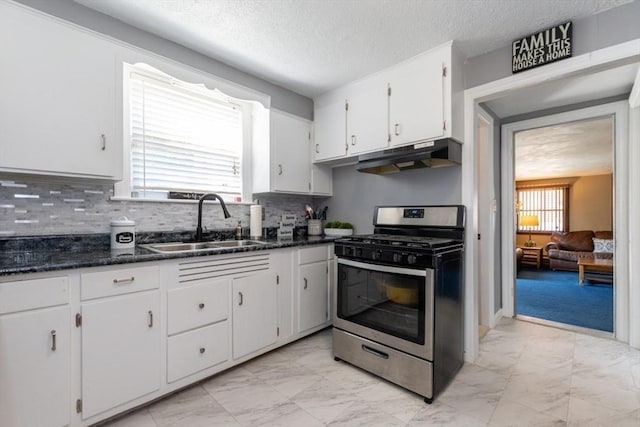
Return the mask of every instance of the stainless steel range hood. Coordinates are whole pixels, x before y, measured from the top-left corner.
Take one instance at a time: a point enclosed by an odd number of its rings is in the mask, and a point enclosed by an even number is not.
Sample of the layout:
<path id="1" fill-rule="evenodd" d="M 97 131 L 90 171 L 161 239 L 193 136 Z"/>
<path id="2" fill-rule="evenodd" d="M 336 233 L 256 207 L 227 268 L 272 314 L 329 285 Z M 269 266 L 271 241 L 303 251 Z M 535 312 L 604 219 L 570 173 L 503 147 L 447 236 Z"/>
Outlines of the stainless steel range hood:
<path id="1" fill-rule="evenodd" d="M 461 164 L 462 145 L 457 141 L 448 138 L 434 141 L 419 143 L 410 146 L 400 147 L 379 152 L 360 155 L 358 158 L 357 171 L 376 174 L 384 174 L 395 173 L 405 170 L 428 167 L 432 168 L 456 165 Z"/>

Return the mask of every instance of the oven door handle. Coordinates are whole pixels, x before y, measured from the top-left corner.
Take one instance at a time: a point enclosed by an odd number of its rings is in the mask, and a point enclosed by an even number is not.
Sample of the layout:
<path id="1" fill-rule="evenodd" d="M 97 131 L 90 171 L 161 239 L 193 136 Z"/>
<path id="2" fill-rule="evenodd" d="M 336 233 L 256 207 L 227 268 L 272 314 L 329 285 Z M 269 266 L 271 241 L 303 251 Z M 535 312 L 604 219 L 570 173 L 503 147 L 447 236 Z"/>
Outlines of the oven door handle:
<path id="1" fill-rule="evenodd" d="M 425 269 L 415 269 L 396 267 L 384 265 L 369 263 L 360 262 L 351 260 L 338 258 L 338 264 L 341 264 L 363 269 L 367 270 L 387 273 L 391 273 L 422 277 L 426 277 L 427 273 Z"/>

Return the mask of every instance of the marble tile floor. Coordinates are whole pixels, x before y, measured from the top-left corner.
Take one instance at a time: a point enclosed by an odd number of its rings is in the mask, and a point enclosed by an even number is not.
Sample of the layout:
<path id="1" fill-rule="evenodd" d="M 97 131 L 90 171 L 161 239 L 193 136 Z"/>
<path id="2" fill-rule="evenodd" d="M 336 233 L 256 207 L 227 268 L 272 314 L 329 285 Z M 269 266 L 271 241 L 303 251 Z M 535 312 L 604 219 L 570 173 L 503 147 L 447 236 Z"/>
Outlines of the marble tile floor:
<path id="1" fill-rule="evenodd" d="M 215 376 L 207 380 L 109 423 L 110 427 L 151 427 L 260 426 L 331 427 L 378 426 L 575 426 L 640 427 L 640 351 L 612 340 L 505 318 L 496 328 L 488 331 L 481 341 L 479 356 L 475 362 L 466 364 L 456 378 L 432 405 L 426 405 L 420 397 L 343 362 L 334 362 L 331 352 L 331 332 L 327 329 Z"/>

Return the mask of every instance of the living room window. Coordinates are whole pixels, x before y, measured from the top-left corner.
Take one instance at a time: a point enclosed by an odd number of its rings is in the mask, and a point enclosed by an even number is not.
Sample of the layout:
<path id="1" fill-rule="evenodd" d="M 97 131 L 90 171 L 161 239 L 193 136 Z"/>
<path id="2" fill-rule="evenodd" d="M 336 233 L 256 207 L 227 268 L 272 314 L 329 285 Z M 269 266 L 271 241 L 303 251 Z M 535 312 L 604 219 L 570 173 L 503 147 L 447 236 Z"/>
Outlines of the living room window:
<path id="1" fill-rule="evenodd" d="M 222 196 L 226 201 L 241 201 L 246 190 L 242 183 L 250 180 L 245 166 L 248 149 L 251 118 L 251 103 L 227 96 L 218 90 L 211 90 L 203 85 L 184 82 L 144 64 L 125 66 L 125 122 L 128 126 L 125 154 L 126 181 L 116 185 L 116 196 L 127 198 L 160 200 L 165 199 L 186 199 L 195 198 L 204 193 L 214 192 Z"/>
<path id="2" fill-rule="evenodd" d="M 537 217 L 538 225 L 524 225 L 518 220 L 518 232 L 534 232 L 547 233 L 555 231 L 568 231 L 568 225 L 569 212 L 568 201 L 568 186 L 564 185 L 560 186 L 528 187 L 516 188 L 516 198 L 519 218 L 528 217 Z"/>

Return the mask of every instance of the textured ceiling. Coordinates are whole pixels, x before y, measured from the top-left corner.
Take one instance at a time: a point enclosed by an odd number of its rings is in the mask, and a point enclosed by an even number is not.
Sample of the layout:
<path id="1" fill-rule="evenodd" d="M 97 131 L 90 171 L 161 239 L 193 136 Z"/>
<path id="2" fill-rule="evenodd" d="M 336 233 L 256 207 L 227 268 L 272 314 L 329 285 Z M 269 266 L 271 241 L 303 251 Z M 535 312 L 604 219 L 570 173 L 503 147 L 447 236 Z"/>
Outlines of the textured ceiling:
<path id="1" fill-rule="evenodd" d="M 515 134 L 515 170 L 516 180 L 527 180 L 608 174 L 613 172 L 613 117 L 573 122 L 546 127 L 522 131 Z"/>
<path id="2" fill-rule="evenodd" d="M 449 40 L 456 40 L 465 55 L 471 57 L 508 45 L 517 38 L 571 19 L 575 20 L 632 1 L 628 0 L 134 0 L 73 0 L 137 27 L 173 41 L 271 82 L 311 97 L 401 61 Z"/>

